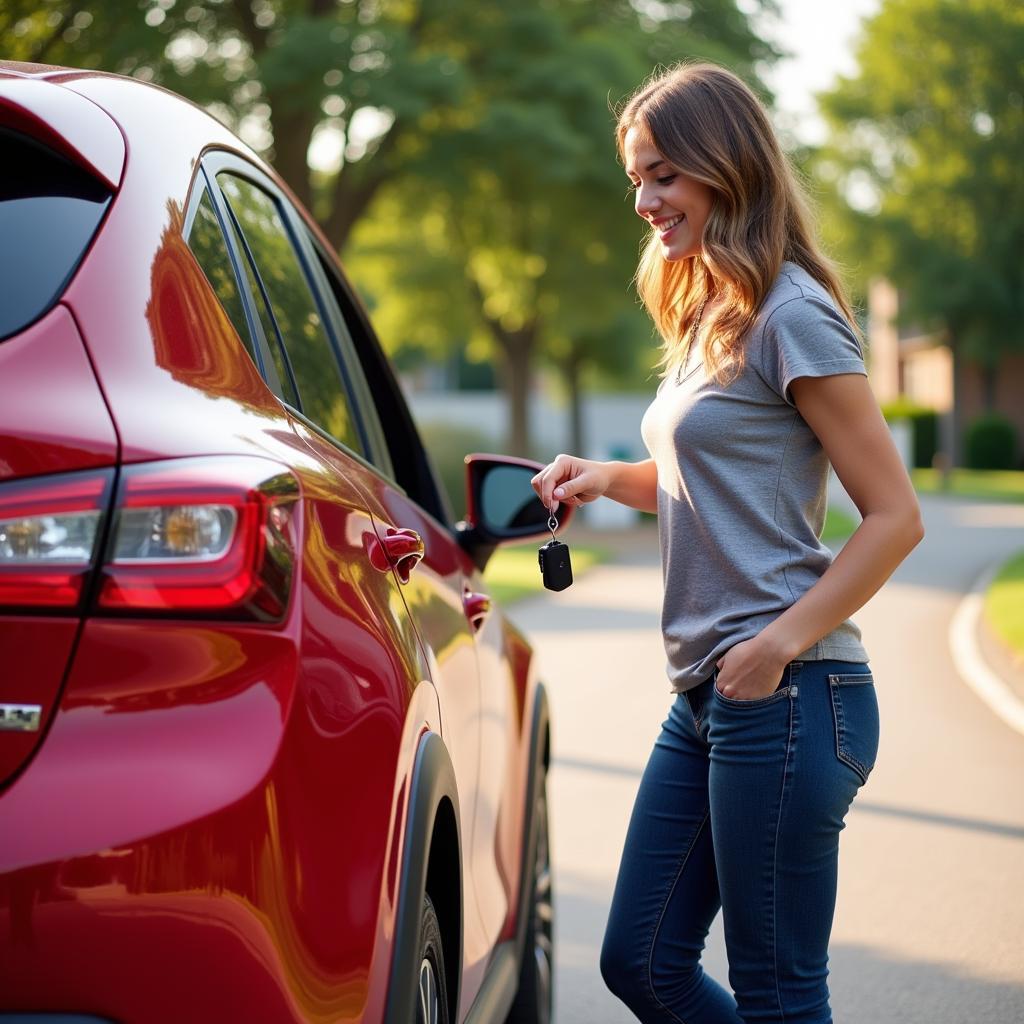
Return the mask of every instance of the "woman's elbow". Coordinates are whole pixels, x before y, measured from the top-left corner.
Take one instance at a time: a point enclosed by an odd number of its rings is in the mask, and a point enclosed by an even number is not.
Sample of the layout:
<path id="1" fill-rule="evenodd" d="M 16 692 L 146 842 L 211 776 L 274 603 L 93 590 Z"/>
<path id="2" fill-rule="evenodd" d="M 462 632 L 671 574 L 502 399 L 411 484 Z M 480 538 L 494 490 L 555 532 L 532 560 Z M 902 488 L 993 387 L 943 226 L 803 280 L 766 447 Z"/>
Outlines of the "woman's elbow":
<path id="1" fill-rule="evenodd" d="M 885 523 L 885 529 L 894 544 L 904 549 L 907 554 L 920 543 L 926 533 L 919 507 L 915 504 L 912 508 L 879 510 L 867 513 L 864 517 L 874 516 L 879 524 Z"/>
<path id="2" fill-rule="evenodd" d="M 920 507 L 915 503 L 914 507 L 906 517 L 903 529 L 905 534 L 908 547 L 908 551 L 917 546 L 925 536 L 925 528 L 923 518 L 920 511 Z"/>

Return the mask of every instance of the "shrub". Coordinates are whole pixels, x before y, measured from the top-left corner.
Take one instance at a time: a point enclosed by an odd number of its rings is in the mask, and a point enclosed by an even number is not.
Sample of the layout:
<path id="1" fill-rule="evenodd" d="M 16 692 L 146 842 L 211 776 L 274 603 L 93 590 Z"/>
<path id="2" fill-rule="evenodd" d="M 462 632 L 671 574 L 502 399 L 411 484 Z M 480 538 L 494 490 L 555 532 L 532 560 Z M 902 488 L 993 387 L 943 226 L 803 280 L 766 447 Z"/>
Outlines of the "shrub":
<path id="1" fill-rule="evenodd" d="M 966 460 L 969 468 L 976 469 L 993 469 L 1002 470 L 1014 468 L 1016 441 L 1015 430 L 1011 422 L 998 413 L 988 413 L 976 418 L 968 425 L 965 435 Z"/>
<path id="2" fill-rule="evenodd" d="M 474 452 L 494 452 L 498 450 L 491 436 L 482 431 L 456 424 L 437 422 L 420 425 L 419 432 L 432 463 L 448 496 L 450 505 L 456 520 L 464 518 L 466 510 L 465 495 L 465 455 Z"/>
<path id="3" fill-rule="evenodd" d="M 881 405 L 882 416 L 889 422 L 905 418 L 911 422 L 912 444 L 912 463 L 914 468 L 931 468 L 938 445 L 938 413 L 935 409 L 915 403 L 904 398 Z"/>

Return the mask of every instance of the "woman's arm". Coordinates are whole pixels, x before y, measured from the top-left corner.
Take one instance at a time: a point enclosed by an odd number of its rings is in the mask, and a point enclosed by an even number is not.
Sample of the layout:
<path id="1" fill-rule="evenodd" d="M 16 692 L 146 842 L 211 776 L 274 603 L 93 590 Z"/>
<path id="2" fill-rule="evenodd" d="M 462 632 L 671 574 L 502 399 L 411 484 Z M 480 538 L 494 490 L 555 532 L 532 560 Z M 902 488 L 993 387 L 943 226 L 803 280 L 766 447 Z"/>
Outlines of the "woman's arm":
<path id="1" fill-rule="evenodd" d="M 653 459 L 648 459 L 638 463 L 614 462 L 605 463 L 612 475 L 612 481 L 605 493 L 607 497 L 630 507 L 646 512 L 657 513 L 657 469 Z"/>
<path id="2" fill-rule="evenodd" d="M 817 436 L 842 483 L 864 519 L 818 582 L 756 637 L 728 651 L 726 657 L 736 651 L 738 657 L 730 659 L 727 671 L 719 676 L 720 690 L 740 699 L 753 699 L 771 692 L 786 664 L 862 607 L 875 594 L 924 535 L 919 505 L 911 482 L 865 376 L 855 373 L 794 379 L 790 390 L 799 412 Z"/>
<path id="3" fill-rule="evenodd" d="M 622 504 L 644 511 L 657 513 L 657 471 L 652 458 L 638 463 L 593 461 L 562 454 L 533 478 L 532 485 L 548 509 L 562 501 L 579 505 L 591 502 L 602 496 L 606 496 Z"/>

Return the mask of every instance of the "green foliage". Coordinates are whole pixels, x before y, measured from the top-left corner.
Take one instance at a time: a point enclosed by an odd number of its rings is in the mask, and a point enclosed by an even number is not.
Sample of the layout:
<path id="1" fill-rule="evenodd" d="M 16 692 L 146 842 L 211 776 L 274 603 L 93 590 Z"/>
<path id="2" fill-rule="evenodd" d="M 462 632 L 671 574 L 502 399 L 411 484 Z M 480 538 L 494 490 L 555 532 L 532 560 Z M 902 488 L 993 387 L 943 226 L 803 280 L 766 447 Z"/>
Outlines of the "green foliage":
<path id="1" fill-rule="evenodd" d="M 819 179 L 835 190 L 831 237 L 847 261 L 870 273 L 883 272 L 901 289 L 901 322 L 946 329 L 948 341 L 966 358 L 995 367 L 1002 351 L 1024 348 L 1024 166 L 1020 146 L 1024 133 L 1024 89 L 1021 84 L 1021 62 L 1024 55 L 1024 6 L 1016 0 L 884 0 L 879 13 L 866 24 L 858 54 L 859 71 L 821 99 L 832 129 L 830 141 L 811 161 Z"/>
<path id="2" fill-rule="evenodd" d="M 992 413 L 975 418 L 968 426 L 965 432 L 965 449 L 968 468 L 977 469 L 1005 470 L 1015 468 L 1016 434 L 1014 427 L 1006 418 L 998 414 Z"/>
<path id="3" fill-rule="evenodd" d="M 912 465 L 916 468 L 928 468 L 932 466 L 934 457 L 938 449 L 938 413 L 935 409 L 917 404 L 906 398 L 903 398 L 881 405 L 882 414 L 889 423 L 898 420 L 910 420 L 912 435 Z"/>
<path id="4" fill-rule="evenodd" d="M 630 289 L 641 234 L 614 151 L 613 117 L 608 104 L 630 93 L 670 45 L 676 56 L 721 56 L 724 47 L 732 47 L 728 62 L 758 85 L 752 69 L 755 57 L 771 59 L 730 0 L 686 9 L 657 4 L 659 23 L 624 2 L 566 2 L 557 5 L 528 0 L 510 9 L 488 4 L 474 11 L 467 63 L 475 75 L 460 116 L 443 123 L 431 149 L 382 190 L 372 217 L 360 223 L 347 252 L 348 269 L 370 300 L 376 325 L 391 352 L 421 345 L 440 355 L 455 345 L 464 346 L 472 358 L 496 360 L 513 405 L 511 451 L 529 451 L 529 437 L 515 434 L 516 423 L 524 424 L 529 365 L 539 354 L 547 357 L 577 384 L 583 371 L 599 370 L 610 378 L 637 381 L 636 353 L 652 351 L 650 324 Z"/>

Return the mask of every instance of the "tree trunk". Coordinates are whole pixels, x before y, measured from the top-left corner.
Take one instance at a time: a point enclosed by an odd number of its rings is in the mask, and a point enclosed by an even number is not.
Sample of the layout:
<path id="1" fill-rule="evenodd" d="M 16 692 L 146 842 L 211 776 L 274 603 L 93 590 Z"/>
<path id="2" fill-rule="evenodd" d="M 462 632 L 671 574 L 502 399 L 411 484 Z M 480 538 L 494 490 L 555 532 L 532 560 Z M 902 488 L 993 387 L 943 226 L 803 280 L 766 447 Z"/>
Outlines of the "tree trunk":
<path id="1" fill-rule="evenodd" d="M 374 151 L 354 166 L 340 169 L 331 189 L 331 202 L 327 217 L 319 225 L 337 252 L 343 251 L 353 228 L 365 211 L 381 186 L 388 180 L 391 174 L 390 158 L 399 140 L 402 126 L 398 121 L 391 126 Z"/>
<path id="2" fill-rule="evenodd" d="M 582 353 L 574 346 L 562 364 L 563 375 L 569 399 L 569 443 L 568 452 L 581 457 L 586 457 L 585 444 L 583 429 L 581 381 L 583 359 Z"/>
<path id="3" fill-rule="evenodd" d="M 300 203 L 308 209 L 311 205 L 312 194 L 310 180 L 310 171 L 307 161 L 307 154 L 315 124 L 314 114 L 306 111 L 285 115 L 276 112 L 285 104 L 279 100 L 276 105 L 271 95 L 272 119 L 272 129 L 274 137 L 274 162 L 275 168 L 295 194 Z"/>
<path id="4" fill-rule="evenodd" d="M 532 329 L 525 329 L 515 332 L 502 332 L 505 337 L 501 343 L 503 355 L 501 374 L 509 407 L 509 430 L 507 446 L 507 453 L 526 458 L 532 457 L 532 445 L 529 422 L 530 377 L 532 368 L 535 333 Z"/>
<path id="5" fill-rule="evenodd" d="M 466 282 L 479 314 L 495 341 L 502 356 L 498 366 L 498 375 L 508 403 L 509 415 L 509 429 L 506 453 L 528 458 L 533 457 L 529 423 L 530 379 L 540 324 L 538 319 L 533 319 L 517 330 L 511 331 L 502 326 L 500 321 L 487 315 L 485 309 L 484 296 L 479 284 L 472 276 L 467 274 Z"/>

